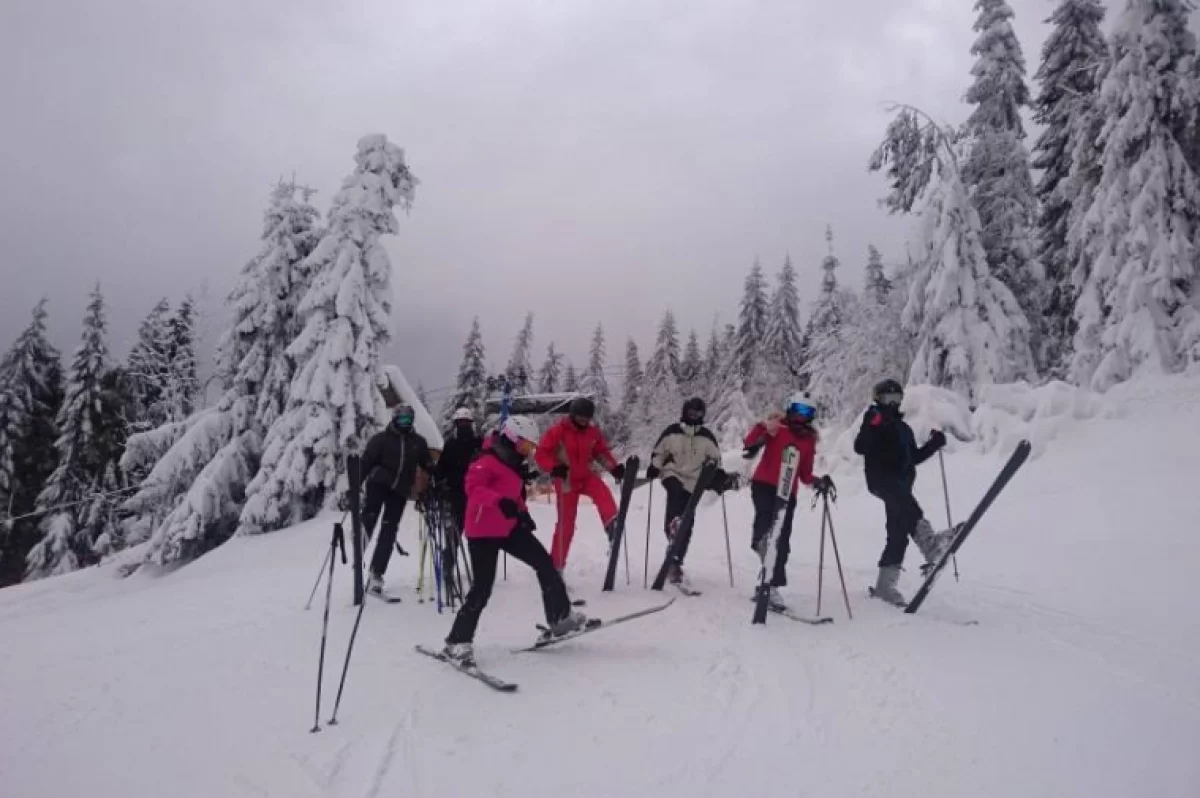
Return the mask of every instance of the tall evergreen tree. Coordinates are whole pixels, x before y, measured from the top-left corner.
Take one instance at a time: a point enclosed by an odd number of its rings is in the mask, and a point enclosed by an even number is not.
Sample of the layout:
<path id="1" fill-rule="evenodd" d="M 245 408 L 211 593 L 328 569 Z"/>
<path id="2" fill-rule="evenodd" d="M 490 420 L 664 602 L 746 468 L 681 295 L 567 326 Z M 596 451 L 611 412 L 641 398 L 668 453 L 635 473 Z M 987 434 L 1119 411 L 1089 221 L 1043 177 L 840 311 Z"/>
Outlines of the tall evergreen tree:
<path id="1" fill-rule="evenodd" d="M 1197 294 L 1198 237 L 1200 233 L 1200 183 L 1191 157 L 1200 111 L 1196 40 L 1188 25 L 1192 4 L 1186 0 L 1131 0 L 1114 28 L 1111 43 L 1112 63 L 1099 90 L 1101 177 L 1083 223 L 1082 240 L 1090 271 L 1075 313 L 1078 326 L 1072 372 L 1076 380 L 1103 390 L 1140 372 L 1169 372 L 1200 359 L 1200 311 Z"/>
<path id="2" fill-rule="evenodd" d="M 525 386 L 517 388 L 516 393 L 527 392 L 532 385 L 535 374 L 532 364 L 533 325 L 534 319 L 533 313 L 529 312 L 526 316 L 523 325 L 516 338 L 506 371 L 511 378 L 518 379 L 523 374 L 525 379 Z"/>
<path id="3" fill-rule="evenodd" d="M 92 526 L 98 519 L 88 517 L 85 501 L 97 492 L 109 463 L 101 449 L 99 434 L 106 424 L 104 417 L 103 379 L 110 365 L 106 339 L 106 322 L 103 297 L 97 284 L 91 295 L 82 327 L 81 344 L 76 351 L 67 379 L 65 397 L 57 413 L 56 467 L 39 494 L 37 501 L 40 539 L 27 556 L 28 577 L 38 578 L 65 573 L 94 564 L 99 559 L 93 548 L 96 537 L 104 530 Z"/>
<path id="4" fill-rule="evenodd" d="M 567 360 L 563 386 L 564 392 L 574 393 L 580 391 L 580 382 L 574 364 Z"/>
<path id="5" fill-rule="evenodd" d="M 457 375 L 455 389 L 444 405 L 442 415 L 443 426 L 449 426 L 454 411 L 461 407 L 469 408 L 478 420 L 483 420 L 487 389 L 487 371 L 484 348 L 479 319 L 475 317 L 463 347 L 463 356 Z"/>
<path id="6" fill-rule="evenodd" d="M 590 348 L 588 365 L 580 381 L 579 390 L 592 397 L 596 405 L 597 418 L 603 419 L 608 412 L 610 401 L 610 393 L 605 372 L 606 357 L 605 338 L 602 325 L 598 324 L 594 332 Z"/>
<path id="7" fill-rule="evenodd" d="M 892 287 L 891 282 L 885 275 L 881 252 L 873 245 L 868 245 L 868 258 L 865 270 L 864 298 L 868 299 L 878 305 L 884 304 Z"/>
<path id="8" fill-rule="evenodd" d="M 947 387 L 973 399 L 980 385 L 1031 377 L 1033 370 L 1028 324 L 1010 289 L 990 274 L 981 242 L 980 222 L 961 179 L 951 134 L 938 128 L 913 109 L 904 109 L 899 113 L 869 163 L 872 171 L 887 169 L 891 190 L 884 204 L 894 211 L 909 212 L 920 197 L 926 199 L 920 215 L 921 257 L 913 273 L 901 322 L 916 340 L 916 350 L 908 381 Z"/>
<path id="9" fill-rule="evenodd" d="M 390 338 L 391 263 L 381 237 L 399 232 L 394 210 L 410 208 L 416 181 L 405 162 L 404 151 L 379 133 L 359 139 L 355 168 L 333 200 L 325 234 L 309 258 L 314 270 L 313 284 L 298 307 L 305 327 L 287 351 L 298 363 L 286 410 L 266 434 L 261 469 L 250 484 L 238 528 L 247 533 L 267 531 L 311 517 L 337 494 L 346 455 L 361 452 L 369 436 L 385 421 L 386 407 L 379 386 L 380 352 Z"/>
<path id="10" fill-rule="evenodd" d="M 42 299 L 33 309 L 31 322 L 18 337 L 0 365 L 0 465 L 4 470 L 4 481 L 8 486 L 3 495 L 5 514 L 13 518 L 33 512 L 39 492 L 56 467 L 55 447 L 58 432 L 55 420 L 63 398 L 63 379 L 60 353 L 47 339 L 46 322 L 46 300 Z M 24 577 L 27 553 L 38 539 L 38 518 L 30 518 L 0 526 L 0 586 L 18 582 Z"/>
<path id="11" fill-rule="evenodd" d="M 766 357 L 765 344 L 769 307 L 762 267 L 756 259 L 745 280 L 738 321 L 736 338 L 733 345 L 732 362 L 741 385 L 741 389 L 753 407 L 759 407 L 774 391 L 769 379 L 770 371 Z"/>
<path id="12" fill-rule="evenodd" d="M 168 340 L 168 368 L 163 399 L 163 408 L 157 413 L 167 421 L 181 421 L 191 415 L 195 408 L 200 389 L 197 371 L 196 340 L 196 308 L 194 299 L 189 295 L 183 299 L 176 311 L 167 322 Z"/>
<path id="13" fill-rule="evenodd" d="M 1026 136 L 1020 114 L 1031 102 L 1025 79 L 1025 64 L 1021 48 L 1011 23 L 1014 14 L 1007 0 L 976 0 L 975 8 L 979 13 L 974 29 L 979 35 L 970 51 L 977 58 L 971 72 L 975 79 L 965 98 L 975 106 L 964 127 L 970 150 L 962 169 L 962 177 L 981 222 L 981 239 L 990 273 L 1010 288 L 1029 320 L 1040 320 L 1043 300 L 1041 267 L 1035 258 L 1033 229 L 1036 201 L 1028 157 L 1023 141 Z"/>
<path id="14" fill-rule="evenodd" d="M 129 354 L 126 369 L 132 382 L 137 400 L 136 417 L 132 420 L 133 428 L 138 431 L 153 429 L 171 420 L 165 413 L 167 406 L 165 402 L 172 374 L 171 353 L 172 344 L 170 306 L 167 298 L 162 298 L 151 310 L 140 324 L 137 338 Z"/>
<path id="15" fill-rule="evenodd" d="M 838 340 L 840 328 L 847 313 L 845 292 L 840 291 L 837 274 L 840 263 L 834 252 L 832 228 L 827 226 L 825 236 L 827 244 L 827 255 L 823 258 L 821 266 L 823 274 L 820 294 L 814 304 L 801 344 L 803 366 L 797 387 L 808 389 L 813 379 L 813 350 L 819 338 L 827 343 Z"/>
<path id="16" fill-rule="evenodd" d="M 232 535 L 242 509 L 246 489 L 261 459 L 263 437 L 286 410 L 296 363 L 286 352 L 303 328 L 298 308 L 311 285 L 314 265 L 307 260 L 320 239 L 319 212 L 309 203 L 313 190 L 282 181 L 273 186 L 263 220 L 262 243 L 256 255 L 246 263 L 227 301 L 232 313 L 232 323 L 218 344 L 217 368 L 226 388 L 215 406 L 179 422 L 131 438 L 124 463 L 131 463 L 158 449 L 157 440 L 169 439 L 167 451 L 152 460 L 153 466 L 125 507 L 138 518 L 128 533 L 131 543 L 149 538 L 146 559 L 157 564 L 189 559 L 218 545 Z"/>
<path id="17" fill-rule="evenodd" d="M 631 420 L 635 416 L 637 408 L 641 407 L 641 399 L 645 379 L 640 358 L 638 346 L 631 337 L 627 341 L 625 359 L 623 389 L 621 409 Z"/>
<path id="18" fill-rule="evenodd" d="M 563 356 L 556 351 L 554 343 L 550 342 L 547 347 L 546 358 L 538 374 L 538 391 L 542 393 L 554 393 L 558 391 L 562 377 L 562 366 Z"/>
<path id="19" fill-rule="evenodd" d="M 1072 269 L 1068 251 L 1068 236 L 1071 208 L 1080 199 L 1072 194 L 1068 179 L 1072 169 L 1075 144 L 1072 140 L 1072 120 L 1086 111 L 1085 103 L 1094 102 L 1100 68 L 1107 56 L 1107 46 L 1100 28 L 1106 10 L 1100 0 L 1061 0 L 1048 20 L 1053 29 L 1042 50 L 1042 63 L 1035 77 L 1041 87 L 1034 106 L 1034 118 L 1044 128 L 1034 147 L 1032 166 L 1042 172 L 1035 191 L 1040 204 L 1037 219 L 1037 257 L 1045 272 L 1048 297 L 1044 306 L 1043 336 L 1038 360 L 1053 374 L 1060 376 L 1073 331 L 1074 290 L 1071 284 Z"/>
<path id="20" fill-rule="evenodd" d="M 654 352 L 646 365 L 644 376 L 644 388 L 642 396 L 643 416 L 642 434 L 638 443 L 639 450 L 645 452 L 649 451 L 663 428 L 677 419 L 682 399 L 680 382 L 678 378 L 680 361 L 677 325 L 673 313 L 667 310 L 659 324 Z"/>
<path id="21" fill-rule="evenodd" d="M 697 396 L 702 392 L 703 384 L 704 361 L 700 349 L 697 333 L 694 328 L 690 330 L 683 357 L 680 363 L 679 381 L 682 392 L 688 396 Z"/>
<path id="22" fill-rule="evenodd" d="M 771 300 L 769 315 L 764 337 L 764 346 L 767 352 L 772 372 L 777 376 L 777 382 L 793 384 L 803 369 L 802 330 L 800 322 L 799 295 L 796 284 L 796 272 L 788 255 L 778 274 L 776 288 Z"/>

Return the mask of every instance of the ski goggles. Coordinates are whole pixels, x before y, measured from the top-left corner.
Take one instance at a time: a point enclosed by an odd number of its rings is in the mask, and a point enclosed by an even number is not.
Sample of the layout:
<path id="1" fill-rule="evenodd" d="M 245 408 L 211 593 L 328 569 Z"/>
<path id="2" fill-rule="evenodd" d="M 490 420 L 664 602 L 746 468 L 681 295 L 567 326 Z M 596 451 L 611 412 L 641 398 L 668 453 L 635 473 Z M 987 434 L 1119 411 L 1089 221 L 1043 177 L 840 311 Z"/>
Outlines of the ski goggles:
<path id="1" fill-rule="evenodd" d="M 903 393 L 896 392 L 882 393 L 876 397 L 877 403 L 883 406 L 899 406 L 903 399 Z"/>
<path id="2" fill-rule="evenodd" d="M 528 457 L 533 454 L 536 449 L 536 442 L 522 438 L 515 442 L 514 445 L 515 450 L 523 457 Z"/>
<path id="3" fill-rule="evenodd" d="M 409 427 L 413 426 L 414 420 L 414 414 L 405 412 L 396 414 L 393 418 L 393 424 L 398 427 Z"/>
<path id="4" fill-rule="evenodd" d="M 809 404 L 801 402 L 793 402 L 787 408 L 787 415 L 801 418 L 807 421 L 811 421 L 815 418 L 816 412 L 816 408 Z"/>

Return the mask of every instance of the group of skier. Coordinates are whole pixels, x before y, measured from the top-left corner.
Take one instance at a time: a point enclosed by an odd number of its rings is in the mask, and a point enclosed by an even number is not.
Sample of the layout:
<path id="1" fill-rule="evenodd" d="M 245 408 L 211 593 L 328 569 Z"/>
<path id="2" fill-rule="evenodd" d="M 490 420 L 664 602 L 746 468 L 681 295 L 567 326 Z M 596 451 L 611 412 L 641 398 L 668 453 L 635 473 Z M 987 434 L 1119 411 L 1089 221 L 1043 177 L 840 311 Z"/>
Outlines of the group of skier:
<path id="1" fill-rule="evenodd" d="M 447 532 L 447 557 L 457 557 L 458 534 L 466 538 L 472 584 L 455 618 L 442 656 L 464 667 L 473 663 L 472 640 L 494 586 L 499 555 L 504 552 L 533 568 L 541 587 L 548 638 L 570 634 L 593 622 L 573 607 L 564 577 L 581 496 L 590 499 L 611 542 L 616 531 L 618 508 L 612 493 L 593 468 L 598 464 L 619 484 L 627 477 L 595 421 L 595 404 L 585 396 L 571 400 L 566 415 L 541 435 L 532 419 L 513 415 L 485 439 L 476 434 L 472 413 L 463 407 L 456 412 L 440 458 L 434 464 L 426 441 L 413 429 L 414 411 L 407 405 L 397 407 L 389 427 L 371 439 L 362 458 L 366 496 L 361 519 L 369 536 L 382 511 L 382 524 L 370 566 L 368 590 L 379 595 L 403 509 L 417 482 L 418 468 L 427 472 L 448 505 L 454 528 Z M 873 594 L 891 604 L 904 605 L 897 583 L 909 538 L 916 542 L 927 563 L 937 562 L 950 544 L 953 531 L 934 532 L 913 495 L 916 467 L 945 446 L 945 436 L 936 429 L 921 447 L 900 410 L 904 390 L 895 380 L 877 383 L 854 444 L 856 452 L 863 456 L 868 490 L 885 504 L 887 538 Z M 770 604 L 784 607 L 778 588 L 787 586 L 787 565 L 799 483 L 822 495 L 834 489 L 832 477 L 813 473 L 819 435 L 813 425 L 817 410 L 804 395 L 796 395 L 751 428 L 744 440 L 743 458 L 758 460 L 749 484 L 755 512 L 750 546 L 766 564 L 771 534 L 782 508 L 770 578 Z M 686 588 L 684 568 L 691 526 L 681 523 L 696 489 L 722 493 L 738 486 L 740 478 L 721 469 L 718 442 L 705 423 L 705 401 L 694 397 L 684 403 L 679 421 L 667 427 L 656 441 L 645 477 L 660 482 L 666 494 L 664 529 L 669 551 L 668 580 Z M 527 486 L 541 471 L 553 480 L 558 517 L 549 552 L 534 534 L 536 526 L 527 506 Z M 797 455 L 790 491 L 779 490 L 786 451 Z M 712 464 L 705 486 L 699 484 L 708 464 Z M 779 495 L 791 496 L 781 509 Z"/>

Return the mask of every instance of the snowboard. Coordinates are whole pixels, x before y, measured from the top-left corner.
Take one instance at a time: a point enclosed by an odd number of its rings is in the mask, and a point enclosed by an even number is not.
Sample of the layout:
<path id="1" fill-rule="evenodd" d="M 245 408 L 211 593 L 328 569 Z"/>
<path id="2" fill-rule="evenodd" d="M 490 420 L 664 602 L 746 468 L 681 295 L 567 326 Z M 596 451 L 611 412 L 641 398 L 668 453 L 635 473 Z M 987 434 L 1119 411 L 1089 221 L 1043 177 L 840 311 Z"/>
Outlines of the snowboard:
<path id="1" fill-rule="evenodd" d="M 678 529 L 667 548 L 664 560 L 651 586 L 652 590 L 663 591 L 671 564 L 674 560 L 675 553 L 685 540 L 689 540 L 693 529 L 696 510 L 701 497 L 709 487 L 719 468 L 719 464 L 713 460 L 705 464 L 702 469 L 690 498 L 679 519 Z"/>
<path id="2" fill-rule="evenodd" d="M 776 536 L 776 531 L 791 498 L 794 480 L 799 463 L 799 450 L 794 446 L 788 446 L 782 453 L 779 479 L 777 487 L 774 518 L 763 545 L 762 563 L 755 598 L 755 606 L 752 618 L 752 624 L 765 624 L 769 608 L 770 578 L 774 568 L 777 549 L 773 546 Z"/>
<path id="3" fill-rule="evenodd" d="M 958 530 L 950 545 L 935 565 L 929 570 L 921 587 L 908 603 L 904 611 L 909 615 L 918 611 L 947 564 L 957 552 L 993 502 L 1028 458 L 1031 451 L 1031 443 L 1024 439 L 1018 445 L 988 490 L 965 522 L 958 526 Z"/>
<path id="4" fill-rule="evenodd" d="M 602 590 L 606 592 L 613 590 L 619 562 L 619 556 L 624 535 L 625 523 L 633 492 L 636 485 L 640 460 L 635 454 L 625 461 L 625 472 L 622 480 L 619 505 L 614 521 L 612 537 L 610 543 L 609 559 Z"/>
<path id="5" fill-rule="evenodd" d="M 515 683 L 507 682 L 480 669 L 477 665 L 463 666 L 446 657 L 439 651 L 416 644 L 416 651 L 444 663 L 459 672 L 476 679 L 496 690 L 502 692 L 515 692 L 519 686 Z"/>
<path id="6" fill-rule="evenodd" d="M 540 638 L 532 645 L 524 648 L 514 649 L 512 653 L 521 653 L 539 650 L 594 632 L 629 621 L 648 616 L 665 610 L 675 602 L 674 597 L 664 603 L 608 620 L 596 619 L 591 619 L 588 625 L 576 631 L 558 637 L 548 638 Z M 539 625 L 539 629 L 545 632 L 545 627 Z"/>

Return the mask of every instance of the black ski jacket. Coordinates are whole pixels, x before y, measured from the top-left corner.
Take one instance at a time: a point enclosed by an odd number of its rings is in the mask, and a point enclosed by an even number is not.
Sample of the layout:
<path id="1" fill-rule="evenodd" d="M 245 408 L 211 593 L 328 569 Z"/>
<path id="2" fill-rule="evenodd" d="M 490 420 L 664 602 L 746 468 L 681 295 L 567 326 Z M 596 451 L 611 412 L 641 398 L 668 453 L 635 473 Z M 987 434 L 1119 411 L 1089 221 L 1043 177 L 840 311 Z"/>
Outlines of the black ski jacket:
<path id="1" fill-rule="evenodd" d="M 376 434 L 369 440 L 362 458 L 362 471 L 365 483 L 387 485 L 392 492 L 407 496 L 410 492 L 415 481 L 418 466 L 430 474 L 434 473 L 434 466 L 426 440 L 415 431 L 401 432 L 389 425 L 385 430 Z"/>
<path id="2" fill-rule="evenodd" d="M 465 433 L 455 428 L 446 434 L 442 452 L 437 463 L 437 477 L 448 489 L 456 493 L 463 493 L 465 489 L 465 477 L 469 465 L 480 452 L 482 447 L 482 438 L 475 435 L 473 431 Z"/>
<path id="3" fill-rule="evenodd" d="M 856 437 L 854 445 L 855 452 L 864 456 L 865 473 L 868 490 L 877 496 L 898 491 L 911 492 L 916 476 L 916 466 L 926 461 L 937 451 L 937 447 L 931 442 L 921 447 L 917 446 L 914 433 L 898 410 L 886 410 L 874 405 L 864 413 L 862 425 Z"/>

